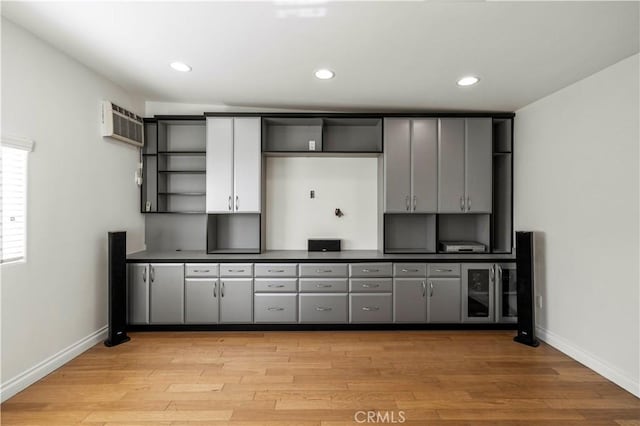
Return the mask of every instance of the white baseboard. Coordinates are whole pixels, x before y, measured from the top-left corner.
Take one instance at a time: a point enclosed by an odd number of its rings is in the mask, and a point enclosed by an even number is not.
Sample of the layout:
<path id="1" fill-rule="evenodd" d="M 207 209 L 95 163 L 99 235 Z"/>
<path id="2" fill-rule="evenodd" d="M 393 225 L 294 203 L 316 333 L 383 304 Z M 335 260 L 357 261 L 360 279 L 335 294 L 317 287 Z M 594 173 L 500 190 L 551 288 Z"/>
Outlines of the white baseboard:
<path id="1" fill-rule="evenodd" d="M 539 326 L 536 326 L 536 333 L 538 338 L 574 359 L 609 380 L 636 396 L 640 399 L 640 382 L 636 381 L 632 378 L 626 375 L 617 368 L 611 365 L 594 355 L 576 346 L 560 336 Z"/>
<path id="2" fill-rule="evenodd" d="M 0 401 L 3 402 L 44 377 L 95 345 L 97 343 L 105 339 L 107 335 L 108 327 L 105 326 L 74 343 L 34 366 L 1 384 L 0 387 Z"/>

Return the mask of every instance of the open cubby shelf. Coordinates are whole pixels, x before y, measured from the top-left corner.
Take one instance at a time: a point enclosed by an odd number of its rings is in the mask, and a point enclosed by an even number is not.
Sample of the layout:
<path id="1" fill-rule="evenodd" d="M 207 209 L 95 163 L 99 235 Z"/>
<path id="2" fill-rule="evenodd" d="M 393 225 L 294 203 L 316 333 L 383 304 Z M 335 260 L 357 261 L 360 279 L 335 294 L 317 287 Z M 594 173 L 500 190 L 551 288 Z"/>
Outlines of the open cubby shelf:
<path id="1" fill-rule="evenodd" d="M 434 253 L 436 250 L 436 214 L 384 214 L 384 252 L 389 253 Z"/>
<path id="2" fill-rule="evenodd" d="M 438 214 L 438 246 L 443 242 L 461 241 L 468 242 L 475 242 L 485 245 L 485 253 L 491 252 L 490 223 L 491 214 L 477 214 L 464 213 L 460 214 Z"/>
<path id="3" fill-rule="evenodd" d="M 261 216 L 259 213 L 253 214 L 237 213 L 235 214 L 209 214 L 207 217 L 207 253 L 259 253 L 261 250 Z"/>

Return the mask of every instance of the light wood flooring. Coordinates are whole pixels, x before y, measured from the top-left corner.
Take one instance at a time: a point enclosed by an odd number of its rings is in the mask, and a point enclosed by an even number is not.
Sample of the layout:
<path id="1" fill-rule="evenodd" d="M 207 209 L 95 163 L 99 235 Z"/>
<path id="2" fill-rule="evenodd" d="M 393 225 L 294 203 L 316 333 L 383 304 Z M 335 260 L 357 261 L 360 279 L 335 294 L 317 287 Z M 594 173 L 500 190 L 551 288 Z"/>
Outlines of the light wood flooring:
<path id="1" fill-rule="evenodd" d="M 336 426 L 366 420 L 367 411 L 379 412 L 378 423 L 414 425 L 640 425 L 640 400 L 549 346 L 531 348 L 512 342 L 513 331 L 345 331 L 341 332 L 178 332 L 130 333 L 132 341 L 113 348 L 98 345 L 6 402 L 0 407 L 2 424 L 74 425 L 265 425 Z"/>

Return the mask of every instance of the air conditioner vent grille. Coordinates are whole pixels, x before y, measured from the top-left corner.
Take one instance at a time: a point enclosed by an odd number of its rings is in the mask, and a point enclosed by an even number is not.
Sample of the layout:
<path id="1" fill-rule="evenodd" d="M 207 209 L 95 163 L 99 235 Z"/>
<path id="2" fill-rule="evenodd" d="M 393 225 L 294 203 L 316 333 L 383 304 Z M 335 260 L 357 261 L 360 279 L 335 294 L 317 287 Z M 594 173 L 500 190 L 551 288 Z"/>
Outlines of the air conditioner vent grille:
<path id="1" fill-rule="evenodd" d="M 103 101 L 102 106 L 102 125 L 103 129 L 102 136 L 109 137 L 138 146 L 143 146 L 144 135 L 143 130 L 143 118 L 130 111 L 123 108 L 108 101 Z"/>

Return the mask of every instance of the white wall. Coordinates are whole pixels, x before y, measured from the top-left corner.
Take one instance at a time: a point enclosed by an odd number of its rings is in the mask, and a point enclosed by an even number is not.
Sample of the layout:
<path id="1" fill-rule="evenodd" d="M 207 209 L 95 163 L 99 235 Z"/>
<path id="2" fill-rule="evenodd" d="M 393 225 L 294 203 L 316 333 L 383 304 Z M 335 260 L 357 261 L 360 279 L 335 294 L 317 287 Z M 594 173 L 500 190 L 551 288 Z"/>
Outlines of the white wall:
<path id="1" fill-rule="evenodd" d="M 640 384 L 639 215 L 639 56 L 635 55 L 517 111 L 515 126 L 515 229 L 542 231 L 537 241 L 542 260 L 537 269 L 537 293 L 543 297 L 543 307 L 536 312 L 540 337 L 640 397 Z"/>
<path id="2" fill-rule="evenodd" d="M 2 23 L 2 134 L 22 136 L 35 140 L 35 149 L 29 158 L 27 234 L 27 263 L 3 265 L 1 289 L 2 395 L 3 400 L 103 337 L 107 318 L 107 231 L 126 230 L 128 234 L 128 252 L 143 249 L 144 222 L 139 210 L 139 190 L 133 181 L 139 152 L 130 145 L 105 140 L 100 136 L 99 117 L 99 100 L 108 99 L 142 114 L 144 106 L 142 101 L 3 18 Z"/>
<path id="3" fill-rule="evenodd" d="M 266 160 L 266 186 L 267 196 L 266 219 L 266 234 L 267 250 L 307 250 L 307 238 L 340 238 L 344 249 L 377 250 L 377 234 L 378 158 L 286 157 L 288 158 L 271 157 Z M 340 208 L 345 216 L 339 217 L 334 215 L 335 208 Z M 310 198 L 310 190 L 315 190 L 315 199 Z"/>

